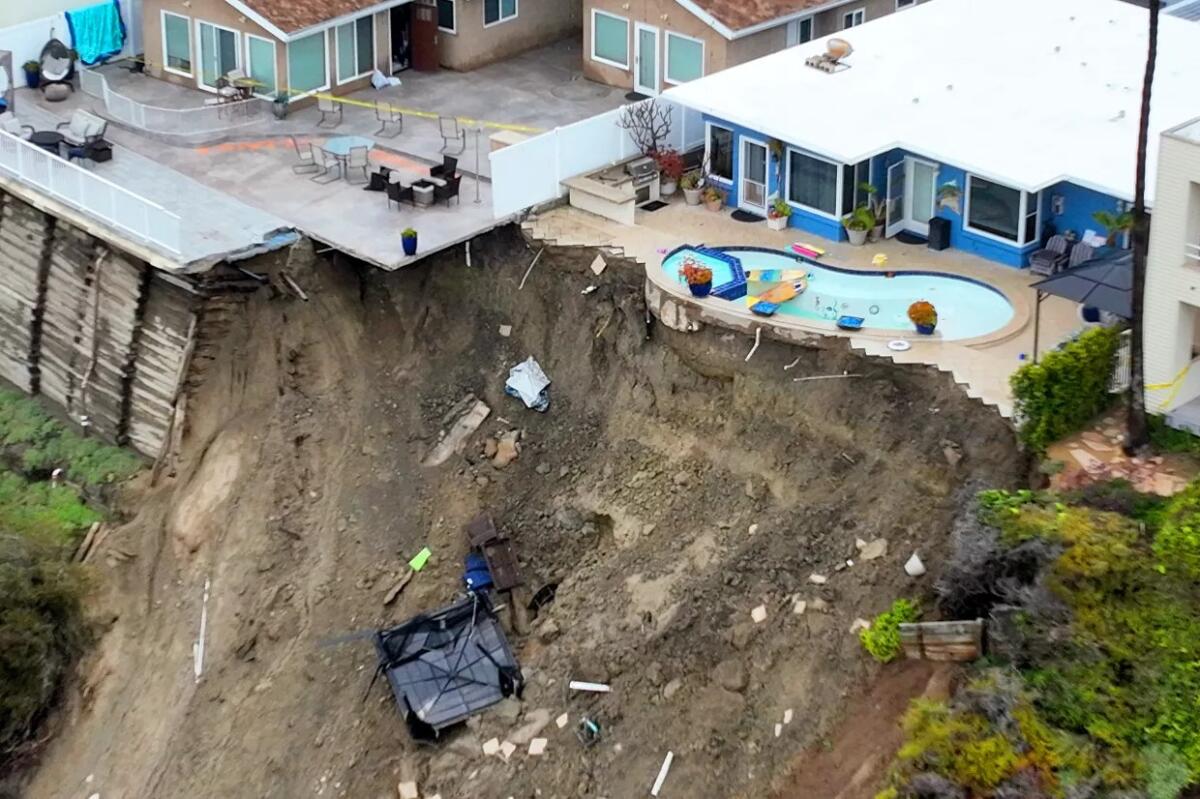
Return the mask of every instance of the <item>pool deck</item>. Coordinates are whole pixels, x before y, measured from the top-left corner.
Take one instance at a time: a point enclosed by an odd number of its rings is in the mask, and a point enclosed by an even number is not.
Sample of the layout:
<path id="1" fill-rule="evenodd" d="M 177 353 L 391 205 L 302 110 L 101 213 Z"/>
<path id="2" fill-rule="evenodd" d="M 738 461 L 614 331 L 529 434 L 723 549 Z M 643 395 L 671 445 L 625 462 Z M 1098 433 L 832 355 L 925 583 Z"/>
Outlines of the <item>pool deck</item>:
<path id="1" fill-rule="evenodd" d="M 716 213 L 685 205 L 679 196 L 658 212 L 638 212 L 636 226 L 625 226 L 564 205 L 528 218 L 523 227 L 532 238 L 565 246 L 597 246 L 637 260 L 647 267 L 647 295 L 652 308 L 666 325 L 684 330 L 698 323 L 714 324 L 754 334 L 757 328 L 780 339 L 803 341 L 817 335 L 848 338 L 852 347 L 869 355 L 888 358 L 896 362 L 929 364 L 952 375 L 968 395 L 996 408 L 1001 415 L 1011 419 L 1013 406 L 1007 380 L 1033 353 L 1035 291 L 1029 287 L 1040 277 L 954 250 L 933 251 L 922 245 L 906 245 L 891 239 L 856 247 L 796 230 L 772 231 L 763 223 L 745 223 L 732 220 L 729 209 Z M 887 269 L 934 271 L 983 281 L 1004 293 L 1014 307 L 1013 321 L 997 332 L 976 338 L 952 341 L 892 331 L 843 332 L 831 323 L 778 315 L 768 318 L 752 315 L 743 303 L 711 298 L 697 300 L 660 268 L 663 255 L 682 245 L 767 247 L 785 251 L 796 241 L 807 241 L 828 251 L 818 262 L 842 268 L 879 271 L 871 262 L 877 253 L 888 255 Z M 1082 328 L 1075 303 L 1050 296 L 1042 302 L 1039 341 L 1043 353 Z M 912 347 L 903 353 L 888 349 L 888 341 L 906 339 Z"/>

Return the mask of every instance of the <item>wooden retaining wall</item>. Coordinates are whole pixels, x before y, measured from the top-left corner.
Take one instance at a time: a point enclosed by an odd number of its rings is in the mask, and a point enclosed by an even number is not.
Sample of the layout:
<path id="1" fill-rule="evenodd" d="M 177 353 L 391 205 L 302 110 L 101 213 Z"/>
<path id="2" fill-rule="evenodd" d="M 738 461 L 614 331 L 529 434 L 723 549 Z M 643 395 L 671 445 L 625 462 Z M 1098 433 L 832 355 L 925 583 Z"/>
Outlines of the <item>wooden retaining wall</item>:
<path id="1" fill-rule="evenodd" d="M 188 279 L 176 278 L 153 268 L 10 195 L 0 192 L 0 377 L 25 391 L 45 396 L 94 433 L 110 441 L 130 445 L 150 458 L 159 456 L 168 433 L 204 302 L 204 291 Z"/>

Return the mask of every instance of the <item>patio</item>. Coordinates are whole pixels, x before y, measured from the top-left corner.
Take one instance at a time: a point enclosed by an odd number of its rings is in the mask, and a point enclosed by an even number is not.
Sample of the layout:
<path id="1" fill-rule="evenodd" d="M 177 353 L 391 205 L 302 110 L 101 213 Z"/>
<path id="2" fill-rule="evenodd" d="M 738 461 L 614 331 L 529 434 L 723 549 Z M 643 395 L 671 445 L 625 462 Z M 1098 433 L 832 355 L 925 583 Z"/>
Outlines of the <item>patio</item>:
<path id="1" fill-rule="evenodd" d="M 796 230 L 772 231 L 763 223 L 736 222 L 727 210 L 717 213 L 686 206 L 678 196 L 665 207 L 655 212 L 638 211 L 635 227 L 624 226 L 565 205 L 532 217 L 524 227 L 534 238 L 562 245 L 610 247 L 647 265 L 649 293 L 684 309 L 684 317 L 750 332 L 761 327 L 784 339 L 801 340 L 817 335 L 849 338 L 851 346 L 865 353 L 905 363 L 929 364 L 952 374 L 969 395 L 997 408 L 1007 418 L 1013 413 L 1007 378 L 1032 356 L 1034 335 L 1032 319 L 1036 291 L 1029 286 L 1042 278 L 955 250 L 937 251 L 888 239 L 861 247 L 823 240 Z M 879 271 L 871 262 L 878 253 L 886 254 L 888 270 L 922 269 L 967 277 L 989 284 L 1003 292 L 1015 308 L 1014 320 L 996 335 L 963 342 L 932 340 L 916 335 L 855 334 L 778 315 L 768 318 L 753 315 L 741 304 L 714 299 L 695 300 L 683 286 L 666 279 L 659 267 L 664 254 L 682 245 L 706 243 L 710 246 L 752 246 L 786 250 L 792 243 L 804 240 L 816 242 L 828 252 L 819 262 L 845 268 Z M 1042 302 L 1040 334 L 1043 352 L 1082 328 L 1075 303 L 1051 296 Z M 912 349 L 895 353 L 886 346 L 892 339 L 907 339 Z"/>
<path id="2" fill-rule="evenodd" d="M 117 158 L 94 169 L 131 191 L 173 196 L 169 207 L 185 219 L 212 212 L 229 219 L 212 200 L 215 194 L 260 210 L 323 243 L 385 269 L 397 269 L 425 255 L 459 244 L 508 221 L 492 217 L 488 135 L 506 127 L 537 129 L 568 123 L 621 104 L 621 92 L 580 79 L 577 42 L 565 42 L 469 73 L 402 73 L 402 85 L 380 91 L 368 90 L 344 99 L 340 123 L 321 128 L 317 105 L 292 110 L 285 120 L 275 120 L 264 101 L 248 121 L 236 120 L 211 143 L 199 144 L 111 123 L 106 137 L 118 146 Z M 389 205 L 385 193 L 363 191 L 363 185 L 342 180 L 321 184 L 291 170 L 298 160 L 293 140 L 304 150 L 309 144 L 320 147 L 334 137 L 362 137 L 370 140 L 372 170 L 384 166 L 421 178 L 442 161 L 445 144 L 439 132 L 437 114 L 493 121 L 479 136 L 469 130 L 457 169 L 462 178 L 458 200 L 425 208 Z M 113 92 L 149 107 L 215 116 L 217 108 L 203 106 L 213 95 L 133 73 L 116 64 L 101 70 Z M 39 92 L 20 91 L 18 102 L 24 116 L 36 114 L 38 125 L 51 128 L 78 107 L 111 117 L 103 100 L 78 91 L 63 103 L 47 103 Z M 399 135 L 382 135 L 374 106 L 376 100 L 421 113 L 406 113 Z M 204 185 L 208 200 L 196 205 L 196 193 L 170 191 L 174 172 Z M 419 232 L 419 255 L 407 258 L 403 252 L 399 231 L 410 226 Z"/>

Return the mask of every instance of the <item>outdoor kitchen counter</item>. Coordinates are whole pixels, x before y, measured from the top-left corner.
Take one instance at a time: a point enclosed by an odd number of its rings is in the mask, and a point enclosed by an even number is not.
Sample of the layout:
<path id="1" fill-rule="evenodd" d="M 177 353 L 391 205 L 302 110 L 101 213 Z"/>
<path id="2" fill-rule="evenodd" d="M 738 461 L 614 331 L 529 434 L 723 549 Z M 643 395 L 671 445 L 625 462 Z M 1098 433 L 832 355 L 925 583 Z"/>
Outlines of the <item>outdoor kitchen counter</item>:
<path id="1" fill-rule="evenodd" d="M 569 201 L 572 206 L 625 225 L 634 225 L 636 209 L 638 205 L 638 188 L 636 179 L 625 171 L 625 164 L 617 164 L 600 170 L 566 179 L 562 183 L 569 191 Z M 648 199 L 658 199 L 658 176 L 653 179 Z"/>

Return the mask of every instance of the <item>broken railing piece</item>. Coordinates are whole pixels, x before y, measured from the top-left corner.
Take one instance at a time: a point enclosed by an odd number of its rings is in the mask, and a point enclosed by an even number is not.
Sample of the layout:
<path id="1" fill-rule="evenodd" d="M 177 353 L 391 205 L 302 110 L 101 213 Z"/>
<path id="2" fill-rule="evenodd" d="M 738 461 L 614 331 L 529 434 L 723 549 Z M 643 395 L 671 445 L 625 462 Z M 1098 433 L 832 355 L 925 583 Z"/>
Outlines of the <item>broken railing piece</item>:
<path id="1" fill-rule="evenodd" d="M 899 629 L 902 647 L 907 658 L 962 662 L 974 660 L 981 656 L 984 625 L 982 618 L 971 621 L 944 621 L 899 624 Z"/>

